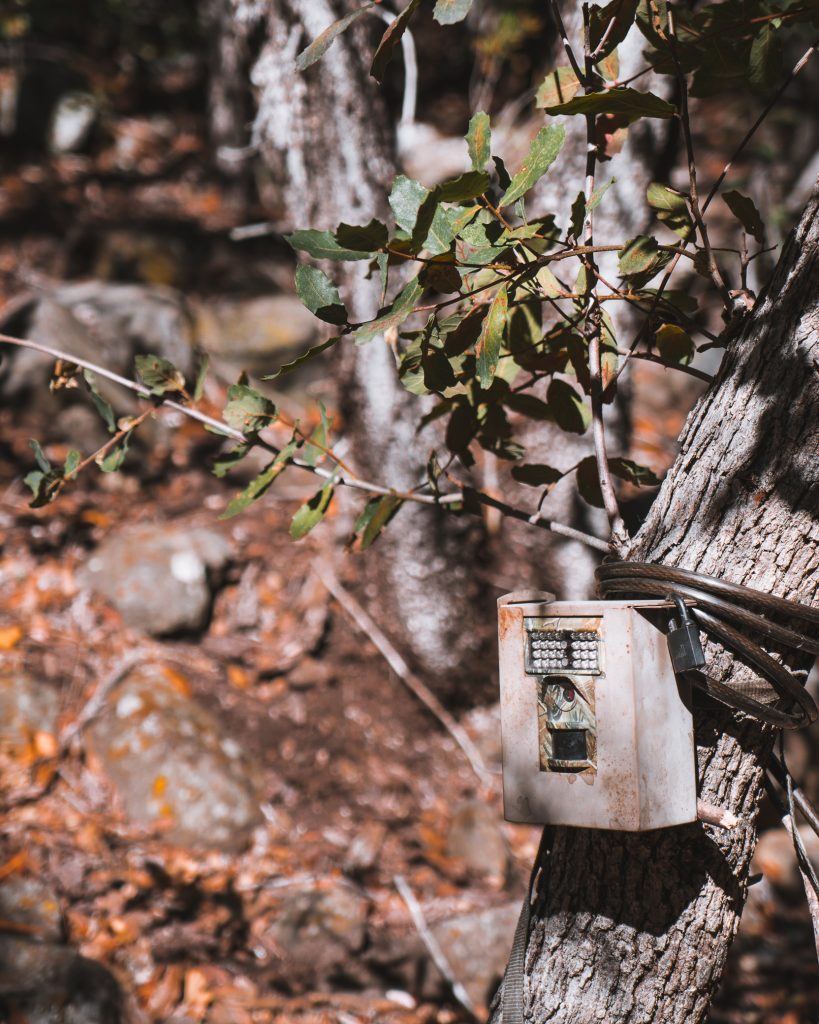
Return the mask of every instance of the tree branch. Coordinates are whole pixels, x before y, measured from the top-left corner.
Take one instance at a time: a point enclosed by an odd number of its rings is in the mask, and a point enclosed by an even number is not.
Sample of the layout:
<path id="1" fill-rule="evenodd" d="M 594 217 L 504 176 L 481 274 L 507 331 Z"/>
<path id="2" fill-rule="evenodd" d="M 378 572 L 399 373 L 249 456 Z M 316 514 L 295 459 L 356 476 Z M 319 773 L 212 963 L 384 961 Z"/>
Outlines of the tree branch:
<path id="1" fill-rule="evenodd" d="M 335 484 L 374 495 L 398 497 L 402 500 L 446 509 L 450 506 L 464 503 L 468 495 L 481 504 L 492 505 L 511 518 L 516 518 L 607 553 L 610 548 L 604 540 L 550 519 L 532 519 L 532 514 L 492 498 L 484 493 L 467 489 L 443 494 L 426 494 L 410 491 L 405 492 L 369 481 L 339 475 L 338 471 L 311 465 L 300 458 L 287 459 L 287 464 L 303 469 L 324 480 L 333 480 Z M 241 444 L 256 445 L 277 455 L 281 450 L 271 442 L 250 436 L 218 419 L 167 397 L 154 395 L 146 386 L 90 361 L 41 343 L 0 333 L 0 343 L 37 351 L 52 358 L 87 369 L 159 405 L 164 405 L 202 424 L 218 434 Z"/>

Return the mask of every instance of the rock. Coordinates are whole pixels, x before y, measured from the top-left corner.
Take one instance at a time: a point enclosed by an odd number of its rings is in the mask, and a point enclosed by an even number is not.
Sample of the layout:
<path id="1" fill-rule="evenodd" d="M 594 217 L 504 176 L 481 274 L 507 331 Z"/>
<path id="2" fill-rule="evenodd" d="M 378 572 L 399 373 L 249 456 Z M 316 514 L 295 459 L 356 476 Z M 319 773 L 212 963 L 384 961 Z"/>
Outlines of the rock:
<path id="1" fill-rule="evenodd" d="M 89 140 L 99 112 L 98 100 L 90 93 L 77 90 L 73 90 L 60 97 L 52 112 L 48 134 L 48 147 L 51 153 L 57 155 L 81 151 Z"/>
<path id="2" fill-rule="evenodd" d="M 804 898 L 804 887 L 798 867 L 792 838 L 786 830 L 780 827 L 768 830 L 761 835 L 752 858 L 751 873 L 762 873 L 771 886 L 782 894 L 792 898 Z M 801 826 L 799 832 L 811 863 L 819 871 L 819 838 L 809 826 Z"/>
<path id="3" fill-rule="evenodd" d="M 92 555 L 80 576 L 80 581 L 111 601 L 130 627 L 158 636 L 201 629 L 207 622 L 212 599 L 211 585 L 230 557 L 230 543 L 214 530 L 177 523 L 151 523 L 129 527 L 110 535 Z"/>
<path id="4" fill-rule="evenodd" d="M 28 305 L 18 309 L 5 325 L 34 340 L 89 360 L 128 377 L 133 377 L 135 354 L 152 353 L 168 359 L 189 378 L 194 364 L 192 325 L 184 298 L 173 289 L 156 286 L 112 284 L 104 281 L 92 280 L 62 286 L 31 300 Z M 8 399 L 32 392 L 40 394 L 51 375 L 54 359 L 32 351 L 14 351 L 4 372 L 1 394 Z M 134 409 L 133 401 L 121 387 L 115 387 L 100 379 L 97 384 L 119 412 L 128 413 Z"/>
<path id="5" fill-rule="evenodd" d="M 70 948 L 0 936 L 0 1020 L 23 1020 L 30 1024 L 118 1024 L 122 1018 L 120 991 L 114 978 L 101 964 L 81 956 Z"/>
<path id="6" fill-rule="evenodd" d="M 59 698 L 57 691 L 47 684 L 35 682 L 31 677 L 22 672 L 10 672 L 0 676 L 0 748 L 13 753 L 26 751 L 37 743 L 37 734 L 56 735 Z"/>
<path id="7" fill-rule="evenodd" d="M 446 850 L 448 855 L 462 860 L 471 872 L 501 879 L 505 878 L 509 864 L 509 851 L 496 810 L 484 800 L 470 800 L 459 805 L 455 811 L 450 824 Z"/>
<path id="8" fill-rule="evenodd" d="M 251 832 L 262 821 L 255 776 L 242 755 L 241 745 L 222 731 L 216 719 L 192 699 L 187 681 L 173 670 L 154 664 L 136 667 L 113 692 L 103 715 L 89 728 L 92 748 L 115 786 L 128 818 L 142 825 L 161 827 L 169 842 L 186 847 L 236 851 L 245 846 Z"/>
<path id="9" fill-rule="evenodd" d="M 270 374 L 317 343 L 323 332 L 322 324 L 292 295 L 283 294 L 249 299 L 225 300 L 210 304 L 201 304 L 195 309 L 197 343 L 212 357 L 215 366 L 232 379 L 243 369 L 256 376 Z"/>
<path id="10" fill-rule="evenodd" d="M 476 1007 L 486 1007 L 502 977 L 506 966 L 520 910 L 520 902 L 515 902 L 487 910 L 450 918 L 433 925 L 431 929 L 441 948 L 454 975 L 462 984 Z"/>
<path id="11" fill-rule="evenodd" d="M 12 875 L 0 882 L 0 919 L 20 925 L 41 941 L 60 942 L 63 937 L 62 919 L 57 895 L 47 886 L 37 879 Z"/>
<path id="12" fill-rule="evenodd" d="M 383 823 L 376 821 L 371 821 L 366 823 L 354 837 L 348 848 L 344 862 L 344 870 L 348 875 L 356 876 L 365 873 L 373 868 L 380 854 L 386 834 L 386 828 Z"/>
<path id="13" fill-rule="evenodd" d="M 332 667 L 326 663 L 312 657 L 306 656 L 301 660 L 288 672 L 287 679 L 290 687 L 297 690 L 304 690 L 328 685 L 335 677 L 335 673 Z"/>
<path id="14" fill-rule="evenodd" d="M 275 920 L 264 937 L 278 955 L 284 957 L 287 976 L 302 984 L 310 985 L 325 982 L 339 969 L 346 970 L 351 959 L 363 949 L 367 936 L 368 900 L 349 886 L 336 886 L 329 889 L 302 887 L 291 890 L 283 897 Z"/>

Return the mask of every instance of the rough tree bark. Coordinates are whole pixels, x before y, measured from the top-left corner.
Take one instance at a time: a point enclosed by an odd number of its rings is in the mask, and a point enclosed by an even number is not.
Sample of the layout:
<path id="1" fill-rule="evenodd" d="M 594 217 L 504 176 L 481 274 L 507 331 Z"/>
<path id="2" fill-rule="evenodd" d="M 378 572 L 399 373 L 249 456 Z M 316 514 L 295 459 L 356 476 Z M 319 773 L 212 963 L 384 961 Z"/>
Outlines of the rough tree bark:
<path id="1" fill-rule="evenodd" d="M 749 862 L 756 841 L 755 822 L 764 763 L 772 741 L 771 733 L 713 703 L 696 708 L 695 725 L 702 799 L 735 812 L 742 824 L 728 833 L 700 824 L 639 835 L 579 829 L 558 829 L 545 881 L 536 903 L 526 969 L 528 1019 L 539 1022 L 585 1024 L 602 1020 L 618 1024 L 696 1024 L 703 1019 L 723 970 L 745 898 Z M 629 556 L 700 571 L 809 604 L 818 602 L 819 486 L 819 183 L 796 229 L 785 246 L 769 288 L 729 343 L 721 372 L 690 415 L 682 437 L 682 449 L 645 524 L 631 545 Z M 730 684 L 749 676 L 748 669 L 718 648 L 708 645 L 709 674 Z"/>
<path id="2" fill-rule="evenodd" d="M 252 0 L 233 0 L 238 22 L 246 28 L 263 25 L 267 36 L 250 74 L 258 102 L 252 134 L 283 200 L 279 223 L 282 230 L 307 227 L 334 229 L 339 222 L 364 223 L 374 216 L 384 220 L 388 215 L 387 196 L 395 172 L 393 146 L 383 101 L 369 71 L 368 25 L 360 23 L 336 39 L 319 64 L 301 73 L 295 68 L 296 55 L 349 7 L 324 0 L 279 0 L 268 6 Z M 426 673 L 439 676 L 441 688 L 450 688 L 453 678 L 464 679 L 476 665 L 479 653 L 474 630 L 464 627 L 464 609 L 476 612 L 483 593 L 475 571 L 478 535 L 473 521 L 456 520 L 433 508 L 408 504 L 382 539 L 364 556 L 370 596 L 386 629 Z M 381 338 L 353 350 L 351 344 L 337 369 L 354 461 L 364 477 L 398 488 L 412 487 L 422 482 L 429 444 L 414 433 L 419 416 L 417 400 L 400 386 L 391 347 Z M 340 280 L 353 319 L 370 319 L 379 307 L 379 275 L 368 278 L 362 264 L 328 267 Z"/>

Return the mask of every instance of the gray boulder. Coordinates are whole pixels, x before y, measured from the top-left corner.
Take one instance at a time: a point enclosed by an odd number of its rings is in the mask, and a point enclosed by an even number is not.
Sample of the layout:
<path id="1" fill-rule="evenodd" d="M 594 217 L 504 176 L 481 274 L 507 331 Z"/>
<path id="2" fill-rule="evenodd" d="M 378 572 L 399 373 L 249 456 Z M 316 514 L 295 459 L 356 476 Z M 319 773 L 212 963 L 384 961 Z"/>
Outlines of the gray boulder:
<path id="1" fill-rule="evenodd" d="M 128 527 L 109 536 L 92 555 L 80 576 L 81 583 L 107 598 L 120 612 L 128 626 L 156 636 L 202 629 L 207 622 L 212 598 L 212 585 L 230 557 L 230 544 L 221 534 L 209 529 L 182 524 L 156 523 Z"/>
<path id="2" fill-rule="evenodd" d="M 195 311 L 197 343 L 211 356 L 215 367 L 231 380 L 243 369 L 257 377 L 274 372 L 278 367 L 294 359 L 320 340 L 323 330 L 322 324 L 292 295 L 282 294 L 257 298 L 225 300 L 197 306 Z"/>
<path id="3" fill-rule="evenodd" d="M 187 683 L 178 673 L 157 664 L 136 667 L 113 692 L 104 713 L 88 728 L 92 748 L 115 787 L 126 814 L 133 822 L 150 827 L 159 827 L 170 843 L 186 847 L 237 851 L 245 846 L 253 829 L 262 822 L 256 776 L 242 754 L 241 746 L 222 730 L 217 720 L 191 697 Z"/>
<path id="4" fill-rule="evenodd" d="M 114 978 L 101 964 L 81 956 L 70 948 L 9 937 L 0 935 L 0 1020 L 23 1020 L 30 1024 L 118 1024 L 122 1020 L 120 991 Z"/>
<path id="5" fill-rule="evenodd" d="M 189 378 L 194 368 L 193 328 L 187 306 L 181 293 L 167 287 L 108 283 L 104 281 L 92 280 L 60 286 L 31 298 L 28 305 L 17 309 L 11 322 L 3 323 L 33 340 L 88 360 L 128 377 L 134 376 L 134 355 L 151 353 L 167 358 Z M 54 359 L 30 350 L 14 350 L 3 369 L 0 395 L 8 400 L 33 391 L 41 392 L 50 377 Z M 133 412 L 134 404 L 129 392 L 100 379 L 97 385 L 121 414 Z"/>

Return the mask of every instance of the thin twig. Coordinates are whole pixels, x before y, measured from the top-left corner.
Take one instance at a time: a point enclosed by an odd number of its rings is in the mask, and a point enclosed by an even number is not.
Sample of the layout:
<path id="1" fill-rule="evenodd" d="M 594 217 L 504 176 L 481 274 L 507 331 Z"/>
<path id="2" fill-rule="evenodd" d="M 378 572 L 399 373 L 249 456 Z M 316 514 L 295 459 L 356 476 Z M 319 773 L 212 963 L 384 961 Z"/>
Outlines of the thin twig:
<path id="1" fill-rule="evenodd" d="M 709 273 L 715 286 L 722 296 L 725 308 L 730 311 L 732 307 L 732 301 L 729 289 L 715 258 L 699 202 L 697 172 L 688 105 L 688 85 L 677 51 L 674 13 L 670 3 L 668 9 L 668 30 L 667 35 L 660 29 L 661 37 L 665 38 L 675 69 L 675 73 L 680 93 L 680 117 L 686 149 L 689 181 L 689 205 L 693 219 L 699 231 L 708 264 Z"/>
<path id="2" fill-rule="evenodd" d="M 156 396 L 145 386 L 89 361 L 52 347 L 26 339 L 0 334 L 0 342 L 37 351 L 54 358 L 85 368 L 145 398 L 151 399 L 158 405 L 164 405 L 208 427 L 214 432 L 240 444 L 255 445 L 277 455 L 281 449 L 266 440 L 250 437 L 222 421 L 164 396 Z M 287 464 L 305 470 L 322 479 L 373 495 L 390 496 L 424 505 L 444 507 L 463 503 L 466 495 L 462 492 L 439 494 L 425 494 L 412 491 L 405 492 L 366 480 L 354 479 L 338 474 L 337 469 L 330 470 L 320 466 L 314 466 L 299 458 L 289 458 Z M 555 521 L 543 519 L 533 525 L 566 536 L 599 550 L 609 550 L 604 541 Z M 508 516 L 529 522 L 530 513 L 501 502 L 495 505 Z M 490 504 L 494 501 L 480 492 L 470 492 L 479 502 Z"/>
<path id="3" fill-rule="evenodd" d="M 602 326 L 602 314 L 597 295 L 596 261 L 593 253 L 589 253 L 582 258 L 590 274 L 586 283 L 587 293 L 584 330 L 588 343 L 593 440 L 599 481 L 604 507 L 608 517 L 614 544 L 623 544 L 629 537 L 621 516 L 607 457 L 605 429 L 603 417 L 603 390 L 600 346 Z M 584 246 L 590 248 L 594 247 L 593 226 L 593 212 L 590 202 L 594 190 L 597 149 L 595 137 L 596 117 L 592 114 L 585 114 L 587 150 L 585 187 L 586 207 L 584 230 Z M 587 24 L 585 65 L 587 79 L 591 81 L 594 71 L 592 57 L 588 50 L 588 5 L 584 5 L 584 18 Z M 587 86 L 586 92 L 593 91 Z"/>
<path id="4" fill-rule="evenodd" d="M 438 699 L 410 669 L 404 659 L 357 600 L 347 591 L 328 568 L 317 560 L 312 563 L 313 572 L 350 618 L 373 643 L 399 678 L 439 721 L 459 746 L 479 780 L 483 783 L 488 782 L 491 774 L 478 750 L 463 728 L 443 706 Z"/>
<path id="5" fill-rule="evenodd" d="M 685 373 L 709 384 L 714 380 L 713 376 L 695 367 L 680 363 L 669 363 L 656 354 L 647 352 L 635 352 L 617 347 L 617 354 L 627 356 L 625 357 L 645 360 L 662 366 L 667 369 L 671 369 Z"/>
<path id="6" fill-rule="evenodd" d="M 801 71 L 814 53 L 819 52 L 819 39 L 817 39 L 796 63 L 753 124 L 746 133 L 710 190 L 702 206 L 702 213 L 706 211 L 717 192 L 734 163 L 745 148 L 770 112 L 779 100 L 793 80 Z"/>
<path id="7" fill-rule="evenodd" d="M 456 999 L 473 1017 L 477 1017 L 477 1012 L 465 988 L 455 975 L 441 947 L 427 924 L 420 905 L 410 887 L 402 875 L 396 874 L 393 879 L 396 888 L 408 909 L 416 929 L 421 939 L 437 967 L 448 983 Z"/>

